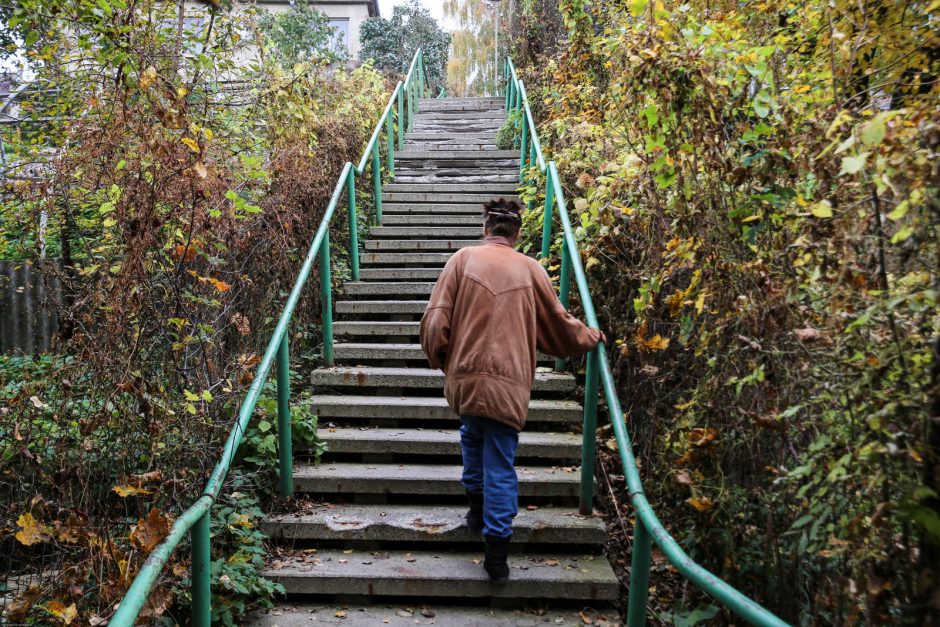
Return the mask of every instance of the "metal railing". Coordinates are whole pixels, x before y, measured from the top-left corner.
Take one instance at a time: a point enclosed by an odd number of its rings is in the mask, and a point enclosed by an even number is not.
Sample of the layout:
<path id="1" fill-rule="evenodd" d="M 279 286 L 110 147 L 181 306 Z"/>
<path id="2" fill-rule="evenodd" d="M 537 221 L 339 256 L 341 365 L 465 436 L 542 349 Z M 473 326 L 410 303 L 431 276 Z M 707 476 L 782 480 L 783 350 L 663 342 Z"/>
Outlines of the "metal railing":
<path id="1" fill-rule="evenodd" d="M 628 627 L 639 627 L 645 624 L 652 545 L 656 544 L 675 568 L 685 577 L 739 616 L 755 625 L 779 627 L 787 624 L 769 611 L 693 561 L 664 528 L 646 498 L 630 440 L 604 344 L 600 344 L 588 357 L 585 380 L 580 512 L 588 516 L 592 511 L 599 385 L 603 389 L 625 476 L 630 500 L 636 510 L 627 615 Z M 573 273 L 587 323 L 592 329 L 599 327 L 576 239 L 570 221 L 556 163 L 545 161 L 524 84 L 519 78 L 511 59 L 507 58 L 505 65 L 505 106 L 508 111 L 521 111 L 522 125 L 517 139 L 520 150 L 520 183 L 537 165 L 538 175 L 545 178 L 543 225 L 540 257 L 544 259 L 549 256 L 553 235 L 553 213 L 556 205 L 562 229 L 562 254 L 559 295 L 566 309 L 569 305 L 571 277 Z M 528 210 L 535 209 L 535 200 L 530 200 Z M 565 363 L 559 362 L 556 367 L 562 369 Z"/>
<path id="2" fill-rule="evenodd" d="M 192 596 L 192 624 L 197 627 L 209 627 L 211 620 L 210 549 L 210 510 L 222 487 L 226 476 L 244 435 L 272 366 L 276 365 L 276 384 L 278 423 L 279 491 L 283 497 L 293 494 L 289 367 L 289 327 L 293 313 L 315 262 L 319 259 L 323 333 L 323 360 L 328 365 L 333 365 L 333 350 L 329 226 L 343 191 L 347 191 L 348 205 L 349 245 L 352 280 L 359 280 L 359 259 L 355 188 L 356 177 L 364 174 L 366 166 L 371 159 L 375 199 L 375 221 L 382 224 L 382 165 L 379 139 L 384 126 L 388 174 L 394 177 L 394 152 L 403 148 L 405 131 L 411 129 L 417 108 L 417 100 L 425 96 L 424 64 L 422 50 L 418 48 L 404 81 L 398 83 L 357 165 L 346 163 L 270 340 L 223 448 L 221 458 L 210 476 L 202 495 L 173 524 L 167 537 L 148 556 L 109 623 L 113 627 L 132 627 L 168 560 L 187 533 L 191 534 L 192 558 L 190 579 Z"/>

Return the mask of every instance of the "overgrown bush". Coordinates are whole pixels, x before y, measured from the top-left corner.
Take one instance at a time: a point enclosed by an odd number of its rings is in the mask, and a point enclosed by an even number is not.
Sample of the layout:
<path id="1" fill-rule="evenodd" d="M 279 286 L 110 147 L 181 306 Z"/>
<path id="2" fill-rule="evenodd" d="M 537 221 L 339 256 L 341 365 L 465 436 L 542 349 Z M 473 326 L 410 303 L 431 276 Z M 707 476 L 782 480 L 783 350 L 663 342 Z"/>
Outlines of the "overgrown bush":
<path id="1" fill-rule="evenodd" d="M 389 95 L 383 78 L 368 65 L 349 72 L 307 63 L 285 68 L 258 31 L 251 6 L 241 13 L 203 5 L 180 15 L 181 6 L 162 2 L 32 0 L 18 4 L 12 22 L 31 49 L 30 62 L 40 81 L 55 88 L 24 108 L 27 114 L 54 120 L 18 147 L 40 165 L 31 180 L 14 183 L 4 196 L 5 215 L 17 215 L 17 228 L 31 230 L 32 241 L 55 240 L 66 264 L 59 357 L 5 362 L 0 375 L 0 495 L 4 571 L 13 575 L 2 592 L 5 620 L 97 624 L 110 615 L 146 556 L 167 533 L 172 517 L 197 499 L 229 429 L 345 162 L 357 159 Z M 247 600 L 258 603 L 273 589 L 258 578 L 259 537 L 228 520 L 241 514 L 237 500 L 212 514 L 225 531 L 214 546 L 215 591 L 229 599 L 218 605 L 219 619 L 235 623 Z M 295 314 L 291 335 L 296 364 L 309 366 L 320 342 L 318 288 L 314 275 Z M 143 614 L 154 621 L 172 607 L 171 589 L 187 577 L 187 553 L 180 550 Z M 264 447 L 250 437 L 242 456 L 252 460 L 229 480 L 263 494 L 268 488 Z M 342 268 L 347 226 L 338 218 L 333 228 L 338 270 Z M 298 434 L 314 445 L 310 416 L 298 410 Z M 13 163 L 7 174 L 27 165 Z"/>
<path id="2" fill-rule="evenodd" d="M 794 623 L 812 624 L 936 624 L 940 608 L 940 440 L 937 364 L 938 333 L 940 144 L 938 2 L 586 2 L 521 1 L 513 42 L 548 155 L 559 163 L 597 306 L 609 337 L 616 340 L 611 358 L 651 499 L 669 529 L 694 558 Z M 653 612 L 665 615 L 686 590 L 669 576 L 651 600 Z M 613 477 L 617 501 L 627 502 L 621 477 Z M 561 39 L 533 42 L 536 33 L 564 33 Z M 542 225 L 528 219 L 529 237 L 536 238 Z M 654 560 L 659 574 L 668 575 L 663 559 Z"/>

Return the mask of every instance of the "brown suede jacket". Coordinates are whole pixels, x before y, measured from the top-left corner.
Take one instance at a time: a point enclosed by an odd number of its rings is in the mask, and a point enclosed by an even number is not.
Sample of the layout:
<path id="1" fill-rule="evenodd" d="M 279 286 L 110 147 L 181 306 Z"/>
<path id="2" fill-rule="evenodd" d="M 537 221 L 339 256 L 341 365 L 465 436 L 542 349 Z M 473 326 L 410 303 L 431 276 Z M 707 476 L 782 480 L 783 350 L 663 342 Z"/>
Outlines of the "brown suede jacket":
<path id="1" fill-rule="evenodd" d="M 514 250 L 506 238 L 490 236 L 479 246 L 461 249 L 449 259 L 433 291 L 420 325 L 421 344 L 431 366 L 445 371 L 445 396 L 455 414 L 487 417 L 521 430 L 525 423 L 536 366 L 536 350 L 560 357 L 578 355 L 592 350 L 599 343 L 600 331 L 589 328 L 568 313 L 561 304 L 545 270 L 537 261 Z"/>

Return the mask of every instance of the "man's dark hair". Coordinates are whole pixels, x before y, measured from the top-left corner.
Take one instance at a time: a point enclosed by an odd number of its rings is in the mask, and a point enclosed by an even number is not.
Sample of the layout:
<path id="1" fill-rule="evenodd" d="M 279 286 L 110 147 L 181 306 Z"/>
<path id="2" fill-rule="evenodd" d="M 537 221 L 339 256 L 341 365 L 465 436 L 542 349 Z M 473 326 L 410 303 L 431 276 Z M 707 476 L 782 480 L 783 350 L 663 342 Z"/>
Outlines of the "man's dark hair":
<path id="1" fill-rule="evenodd" d="M 513 238 L 518 234 L 521 227 L 521 213 L 523 209 L 522 205 L 516 201 L 501 198 L 493 200 L 484 204 L 484 213 L 485 225 L 490 235 Z"/>

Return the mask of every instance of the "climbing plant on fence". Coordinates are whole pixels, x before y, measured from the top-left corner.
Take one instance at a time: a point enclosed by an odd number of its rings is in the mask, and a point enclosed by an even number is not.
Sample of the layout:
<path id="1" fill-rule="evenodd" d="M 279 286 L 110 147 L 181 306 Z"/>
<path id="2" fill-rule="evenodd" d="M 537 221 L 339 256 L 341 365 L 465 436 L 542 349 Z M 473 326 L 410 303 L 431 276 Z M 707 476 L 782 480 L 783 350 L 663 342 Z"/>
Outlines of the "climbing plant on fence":
<path id="1" fill-rule="evenodd" d="M 43 143 L 24 141 L 16 147 L 22 157 L 8 165 L 7 175 L 30 171 L 3 190 L 4 215 L 16 215 L 17 229 L 58 241 L 66 264 L 62 338 L 54 357 L 0 361 L 0 470 L 3 595 L 4 620 L 96 624 L 108 617 L 145 558 L 167 533 L 173 514 L 199 494 L 259 358 L 259 350 L 322 215 L 334 183 L 345 162 L 357 156 L 389 96 L 384 79 L 368 65 L 347 73 L 308 63 L 285 67 L 269 49 L 263 59 L 255 45 L 266 45 L 250 7 L 234 11 L 200 5 L 180 14 L 180 6 L 163 2 L 23 0 L 12 13 L 12 24 L 32 47 L 29 61 L 44 95 L 25 104 L 23 114 L 48 119 Z M 213 559 L 217 620 L 234 624 L 250 602 L 263 602 L 273 588 L 257 577 L 264 550 L 252 523 L 257 512 L 251 492 L 265 476 L 266 436 L 257 433 L 240 453 L 251 460 L 231 477 L 236 493 L 213 514 L 220 538 Z M 142 615 L 154 621 L 187 600 L 172 593 L 188 576 L 186 558 L 178 558 Z M 296 346 L 313 352 L 319 342 L 318 325 L 298 326 Z M 297 321 L 318 319 L 317 289 L 296 310 Z M 344 271 L 341 250 L 335 270 L 341 281 Z"/>
<path id="2" fill-rule="evenodd" d="M 937 241 L 940 132 L 938 2 L 666 2 L 592 3 L 520 1 L 512 35 L 547 154 L 568 177 L 565 183 L 600 315 L 617 347 L 612 357 L 653 504 L 693 557 L 792 622 L 924 624 L 940 613 L 940 431 L 937 424 L 940 251 Z M 698 604 L 677 585 L 658 585 L 652 609 L 666 619 L 678 604 Z M 614 497 L 624 504 L 622 478 L 611 476 Z M 532 34 L 557 32 L 561 38 L 532 43 Z M 542 228 L 531 218 L 525 223 L 534 239 Z"/>

